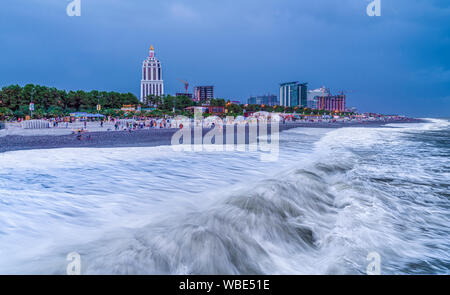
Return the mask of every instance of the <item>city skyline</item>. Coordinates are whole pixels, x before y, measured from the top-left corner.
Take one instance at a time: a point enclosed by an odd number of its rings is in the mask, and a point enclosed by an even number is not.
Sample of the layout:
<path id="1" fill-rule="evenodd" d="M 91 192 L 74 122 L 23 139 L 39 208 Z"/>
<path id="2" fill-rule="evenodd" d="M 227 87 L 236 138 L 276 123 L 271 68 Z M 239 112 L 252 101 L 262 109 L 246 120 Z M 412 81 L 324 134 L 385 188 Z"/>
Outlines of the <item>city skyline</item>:
<path id="1" fill-rule="evenodd" d="M 147 54 L 149 45 L 154 44 L 165 70 L 165 93 L 183 92 L 183 86 L 177 79 L 189 80 L 191 88 L 196 85 L 215 85 L 216 96 L 245 102 L 249 96 L 278 92 L 280 82 L 297 80 L 307 82 L 310 90 L 325 85 L 333 91 L 352 90 L 348 98 L 348 105 L 357 107 L 362 112 L 368 111 L 419 116 L 448 116 L 450 108 L 450 59 L 446 53 L 450 50 L 449 25 L 445 20 L 449 16 L 450 8 L 444 1 L 420 1 L 413 3 L 406 1 L 384 2 L 381 17 L 368 17 L 365 10 L 369 1 L 343 1 L 340 5 L 326 1 L 318 1 L 314 4 L 294 1 L 246 1 L 238 12 L 232 3 L 219 3 L 176 1 L 154 2 L 136 1 L 129 3 L 102 0 L 94 2 L 82 1 L 81 17 L 68 17 L 65 10 L 69 1 L 6 1 L 0 14 L 1 34 L 4 41 L 0 58 L 2 87 L 12 84 L 38 84 L 67 89 L 99 90 L 133 92 L 138 98 L 142 60 Z M 233 14 L 240 22 L 230 22 L 227 16 Z M 149 7 L 156 13 L 153 18 L 146 13 Z"/>

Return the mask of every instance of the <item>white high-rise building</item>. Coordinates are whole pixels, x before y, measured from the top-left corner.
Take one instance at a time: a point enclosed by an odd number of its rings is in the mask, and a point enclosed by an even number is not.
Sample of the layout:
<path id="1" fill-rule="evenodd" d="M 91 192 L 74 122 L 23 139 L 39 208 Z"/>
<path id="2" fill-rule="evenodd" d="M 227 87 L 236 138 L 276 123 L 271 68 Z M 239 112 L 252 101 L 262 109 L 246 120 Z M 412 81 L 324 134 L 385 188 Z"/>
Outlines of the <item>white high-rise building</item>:
<path id="1" fill-rule="evenodd" d="M 161 64 L 159 60 L 155 58 L 154 49 L 153 44 L 150 48 L 149 55 L 143 62 L 142 69 L 141 92 L 141 102 L 145 101 L 145 98 L 152 95 L 156 96 L 160 96 L 164 95 L 164 85 L 162 77 L 162 71 Z"/>

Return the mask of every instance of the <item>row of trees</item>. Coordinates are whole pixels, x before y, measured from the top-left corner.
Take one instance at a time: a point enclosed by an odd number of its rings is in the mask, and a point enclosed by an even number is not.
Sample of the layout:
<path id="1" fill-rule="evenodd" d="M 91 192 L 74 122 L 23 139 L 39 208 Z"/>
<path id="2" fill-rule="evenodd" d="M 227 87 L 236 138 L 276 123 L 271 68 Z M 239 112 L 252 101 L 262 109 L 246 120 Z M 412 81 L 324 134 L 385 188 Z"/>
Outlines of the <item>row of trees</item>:
<path id="1" fill-rule="evenodd" d="M 125 116 L 127 113 L 119 110 L 124 105 L 137 105 L 140 103 L 137 97 L 131 93 L 124 93 L 100 91 L 95 90 L 88 92 L 82 90 L 74 91 L 67 91 L 38 85 L 28 84 L 23 87 L 16 85 L 4 87 L 0 90 L 0 119 L 11 118 L 22 118 L 30 114 L 29 107 L 30 102 L 35 103 L 34 117 L 54 117 L 63 116 L 76 111 L 96 112 L 96 107 L 99 103 L 102 107 L 101 113 L 105 115 L 116 116 Z M 191 113 L 185 111 L 185 107 L 201 105 L 186 96 L 177 96 L 166 95 L 164 96 L 150 96 L 144 102 L 142 107 L 152 107 L 156 109 L 148 112 L 143 112 L 143 114 L 165 115 L 176 113 L 186 115 Z M 225 107 L 227 111 L 227 115 L 243 115 L 245 111 L 254 112 L 259 111 L 295 113 L 309 115 L 313 114 L 318 115 L 329 114 L 329 111 L 319 110 L 315 110 L 299 107 L 288 107 L 274 106 L 233 104 L 229 101 L 222 99 L 212 99 L 209 103 L 213 106 L 221 106 Z"/>
<path id="2" fill-rule="evenodd" d="M 195 106 L 197 104 L 192 99 L 186 96 L 177 96 L 177 97 L 169 95 L 163 96 L 151 96 L 147 97 L 144 101 L 144 105 L 154 107 L 160 110 L 170 112 L 174 109 L 179 110 L 183 110 L 187 107 L 191 106 Z"/>
<path id="3" fill-rule="evenodd" d="M 29 109 L 29 105 L 32 101 L 36 107 L 32 114 L 34 118 L 66 116 L 70 113 L 79 111 L 92 112 L 97 112 L 97 103 L 102 106 L 100 113 L 109 116 L 123 116 L 127 113 L 120 110 L 123 105 L 137 105 L 140 103 L 137 97 L 131 93 L 124 93 L 100 91 L 94 90 L 89 92 L 81 90 L 75 91 L 66 91 L 55 88 L 30 84 L 23 86 L 15 85 L 3 87 L 0 91 L 0 120 L 7 118 L 23 118 L 31 113 Z M 143 114 L 151 114 L 158 115 L 173 114 L 174 108 L 177 114 L 183 114 L 187 115 L 190 113 L 185 111 L 186 107 L 198 105 L 187 96 L 176 97 L 167 95 L 165 96 L 152 96 L 147 98 L 142 107 L 154 107 L 158 109 L 148 112 L 143 112 Z M 225 106 L 226 103 L 224 99 L 211 100 L 211 104 Z"/>
<path id="4" fill-rule="evenodd" d="M 46 114 L 53 116 L 63 115 L 75 111 L 95 111 L 98 103 L 106 109 L 111 108 L 119 108 L 126 104 L 138 104 L 139 102 L 136 96 L 131 93 L 124 93 L 100 91 L 95 90 L 88 92 L 82 90 L 74 91 L 67 91 L 38 85 L 28 84 L 23 87 L 16 85 L 4 87 L 0 90 L 0 116 L 11 116 L 22 117 L 29 113 L 29 105 L 32 101 L 35 105 L 35 115 Z"/>
<path id="5" fill-rule="evenodd" d="M 266 111 L 269 112 L 277 112 L 294 113 L 306 115 L 328 115 L 332 113 L 331 111 L 312 109 L 298 106 L 294 107 L 274 106 L 251 104 L 236 104 L 232 103 L 228 100 L 217 98 L 219 99 L 211 99 L 208 103 L 212 106 L 221 106 L 225 107 L 227 111 L 226 115 L 243 115 L 245 111 L 250 112 Z M 162 97 L 156 96 L 150 96 L 145 102 L 146 105 L 152 106 L 165 113 L 172 113 L 175 108 L 177 114 L 183 111 L 186 107 L 193 106 L 198 106 L 202 104 L 195 102 L 187 96 L 175 97 L 167 95 Z M 340 115 L 344 115 L 348 113 L 343 113 Z"/>

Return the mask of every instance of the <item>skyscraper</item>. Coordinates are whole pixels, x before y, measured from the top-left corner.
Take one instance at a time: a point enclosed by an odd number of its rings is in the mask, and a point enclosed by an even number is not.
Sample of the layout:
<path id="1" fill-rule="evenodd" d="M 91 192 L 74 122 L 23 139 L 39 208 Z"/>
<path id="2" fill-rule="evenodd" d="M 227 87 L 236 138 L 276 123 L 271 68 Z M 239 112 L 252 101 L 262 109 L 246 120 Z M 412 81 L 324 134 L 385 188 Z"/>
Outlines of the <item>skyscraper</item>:
<path id="1" fill-rule="evenodd" d="M 141 98 L 142 103 L 146 97 L 153 95 L 160 96 L 164 95 L 164 86 L 162 78 L 162 71 L 161 64 L 159 60 L 155 58 L 154 49 L 153 44 L 149 51 L 149 55 L 143 62 L 142 69 L 141 92 Z"/>
<path id="2" fill-rule="evenodd" d="M 298 81 L 285 83 L 280 84 L 280 105 L 289 107 L 294 106 L 298 106 L 307 107 L 307 83 L 300 83 Z"/>
<path id="3" fill-rule="evenodd" d="M 194 89 L 194 100 L 200 102 L 202 102 L 213 99 L 214 97 L 214 86 L 196 86 Z"/>
<path id="4" fill-rule="evenodd" d="M 346 96 L 343 94 L 339 95 L 337 95 L 331 96 L 331 95 L 320 97 L 319 95 L 318 100 L 318 109 L 322 110 L 333 111 L 337 111 L 341 112 L 346 111 Z"/>

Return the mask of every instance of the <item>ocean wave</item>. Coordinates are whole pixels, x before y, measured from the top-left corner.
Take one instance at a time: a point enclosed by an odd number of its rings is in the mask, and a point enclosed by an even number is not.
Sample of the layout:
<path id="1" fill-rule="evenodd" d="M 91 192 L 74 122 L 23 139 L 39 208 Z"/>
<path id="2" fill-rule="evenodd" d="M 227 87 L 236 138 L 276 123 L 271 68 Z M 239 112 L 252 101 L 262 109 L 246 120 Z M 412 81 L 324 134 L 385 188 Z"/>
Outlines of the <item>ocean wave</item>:
<path id="1" fill-rule="evenodd" d="M 116 149 L 97 162 L 97 170 L 80 181 L 93 180 L 86 190 L 75 188 L 76 193 L 63 190 L 68 184 L 61 184 L 57 174 L 74 175 L 72 170 L 92 165 L 87 159 L 74 163 L 70 170 L 64 163 L 69 159 L 76 159 L 78 151 L 66 151 L 59 164 L 54 161 L 48 165 L 57 171 L 44 176 L 48 181 L 49 191 L 57 192 L 51 197 L 42 192 L 42 182 L 33 165 L 18 169 L 8 164 L 18 159 L 22 152 L 10 155 L 3 171 L 19 171 L 28 178 L 34 190 L 18 192 L 11 187 L 20 177 L 3 182 L 2 191 L 9 198 L 3 198 L 0 213 L 10 227 L 0 227 L 0 244 L 16 242 L 39 241 L 39 237 L 31 238 L 33 232 L 38 233 L 34 219 L 69 240 L 43 243 L 38 249 L 4 258 L 0 273 L 65 273 L 67 253 L 75 251 L 82 256 L 82 273 L 89 274 L 365 274 L 368 252 L 378 252 L 382 259 L 382 273 L 448 273 L 450 261 L 448 239 L 449 205 L 448 192 L 450 180 L 448 169 L 450 162 L 445 156 L 450 146 L 435 141 L 427 147 L 423 135 L 442 140 L 443 133 L 448 132 L 448 121 L 432 120 L 428 123 L 372 128 L 344 128 L 324 131 L 319 135 L 310 130 L 299 129 L 286 131 L 280 161 L 275 164 L 259 163 L 257 154 L 233 153 L 176 154 L 165 150 L 159 153 L 153 148 L 140 148 L 139 153 L 155 151 L 147 160 L 123 149 Z M 29 226 L 23 235 L 10 234 L 15 223 Z M 31 215 L 6 215 L 6 210 L 39 210 Z M 117 183 L 106 181 L 111 186 L 99 185 L 105 174 L 125 181 Z M 94 159 L 99 156 L 93 151 L 83 151 L 82 155 Z M 77 193 L 92 191 L 81 200 Z M 155 175 L 169 163 L 164 175 Z M 45 167 L 50 159 L 36 160 Z M 101 226 L 98 214 L 109 226 Z M 317 136 L 308 141 L 308 132 Z M 23 196 L 14 201 L 13 193 Z M 298 142 L 304 142 L 303 148 L 299 150 Z"/>

